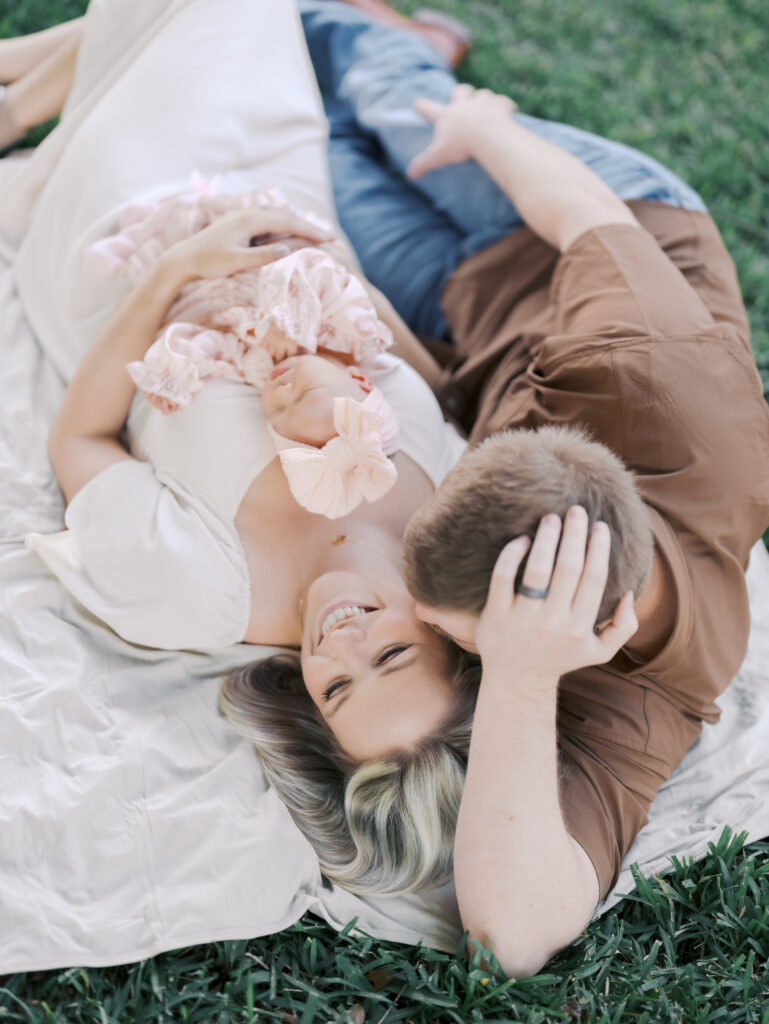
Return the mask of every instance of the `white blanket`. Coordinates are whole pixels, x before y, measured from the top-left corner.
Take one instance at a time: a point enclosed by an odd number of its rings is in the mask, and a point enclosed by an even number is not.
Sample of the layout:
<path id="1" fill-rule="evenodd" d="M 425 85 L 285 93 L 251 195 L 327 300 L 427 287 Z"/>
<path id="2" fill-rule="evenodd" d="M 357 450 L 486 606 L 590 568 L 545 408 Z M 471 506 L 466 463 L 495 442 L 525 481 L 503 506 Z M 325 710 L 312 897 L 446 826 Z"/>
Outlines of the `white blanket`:
<path id="1" fill-rule="evenodd" d="M 317 860 L 273 792 L 265 788 L 256 758 L 215 710 L 221 673 L 263 652 L 246 645 L 211 654 L 170 653 L 130 647 L 73 602 L 22 542 L 26 532 L 61 529 L 62 502 L 46 456 L 46 436 L 67 377 L 115 299 L 90 288 L 78 261 L 84 247 L 120 204 L 148 189 L 181 187 L 193 166 L 207 174 L 228 166 L 230 190 L 278 182 L 293 201 L 329 215 L 330 201 L 323 149 L 325 128 L 295 11 L 282 0 L 104 0 L 93 6 L 73 97 L 61 125 L 29 159 L 0 162 L 0 359 L 0 765 L 0 973 L 78 965 L 109 965 L 204 941 L 255 936 L 283 929 L 311 909 L 339 928 L 357 914 L 362 929 L 384 938 L 451 949 L 458 939 L 458 921 L 451 887 L 417 896 L 364 901 L 321 884 Z M 727 822 L 757 838 L 769 833 L 769 558 L 758 546 L 749 573 L 755 619 L 746 663 L 722 703 L 723 721 L 707 730 L 655 803 L 650 822 L 629 854 L 648 873 L 666 869 L 668 853 L 701 855 Z M 108 183 L 88 175 L 88 159 L 103 172 L 107 150 L 114 174 Z M 193 54 L 184 105 L 176 81 Z M 633 888 L 627 869 L 616 891 Z"/>

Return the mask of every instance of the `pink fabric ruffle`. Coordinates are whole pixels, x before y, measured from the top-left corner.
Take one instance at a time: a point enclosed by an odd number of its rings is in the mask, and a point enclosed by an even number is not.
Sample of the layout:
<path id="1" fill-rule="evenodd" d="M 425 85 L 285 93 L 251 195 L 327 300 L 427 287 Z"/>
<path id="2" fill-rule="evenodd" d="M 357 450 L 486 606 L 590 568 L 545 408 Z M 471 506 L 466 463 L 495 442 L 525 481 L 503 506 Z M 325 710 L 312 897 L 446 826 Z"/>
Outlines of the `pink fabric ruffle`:
<path id="1" fill-rule="evenodd" d="M 199 391 L 205 379 L 220 378 L 248 383 L 261 390 L 273 365 L 272 360 L 266 350 L 257 346 L 243 346 L 234 335 L 184 322 L 170 324 L 148 350 L 143 360 L 127 363 L 127 370 L 135 384 L 144 391 L 169 400 L 181 408 L 188 405 L 193 395 Z"/>
<path id="2" fill-rule="evenodd" d="M 392 345 L 392 333 L 379 319 L 371 300 L 360 280 L 321 249 L 307 247 L 261 268 L 253 268 L 225 278 L 191 281 L 181 291 L 166 318 L 163 329 L 143 361 L 130 364 L 129 373 L 138 387 L 184 407 L 208 376 L 243 381 L 261 389 L 273 362 L 261 346 L 271 327 L 280 330 L 298 351 L 315 352 L 320 347 L 351 356 L 354 362 L 363 362 Z M 258 190 L 235 196 L 217 195 L 218 181 L 208 182 L 193 171 L 189 193 L 130 206 L 122 212 L 119 232 L 93 245 L 88 254 L 95 271 L 105 277 L 139 280 L 170 246 L 200 230 L 232 210 L 258 206 L 290 209 L 328 232 L 330 224 L 290 205 L 278 189 Z"/>
<path id="3" fill-rule="evenodd" d="M 105 279 L 128 278 L 136 284 L 169 247 L 203 229 L 230 211 L 263 207 L 288 210 L 327 232 L 334 231 L 330 223 L 308 211 L 301 210 L 290 204 L 278 188 L 253 190 L 235 195 L 218 194 L 220 175 L 208 181 L 196 171 L 192 171 L 188 192 L 155 200 L 140 201 L 123 208 L 119 216 L 117 232 L 93 244 L 85 256 L 95 276 Z"/>

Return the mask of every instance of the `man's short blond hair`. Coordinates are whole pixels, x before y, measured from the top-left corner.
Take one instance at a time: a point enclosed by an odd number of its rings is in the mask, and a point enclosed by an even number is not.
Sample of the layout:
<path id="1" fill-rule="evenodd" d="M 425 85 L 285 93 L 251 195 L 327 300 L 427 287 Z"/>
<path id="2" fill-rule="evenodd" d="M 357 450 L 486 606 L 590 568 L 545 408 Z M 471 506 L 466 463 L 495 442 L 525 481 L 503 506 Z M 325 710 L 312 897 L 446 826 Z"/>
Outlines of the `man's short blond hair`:
<path id="1" fill-rule="evenodd" d="M 495 560 L 507 542 L 522 534 L 534 538 L 540 519 L 549 512 L 563 516 L 570 506 L 578 504 L 586 508 L 591 525 L 602 519 L 612 531 L 609 576 L 597 621 L 610 618 L 620 597 L 629 590 L 639 593 L 651 568 L 652 540 L 647 510 L 636 489 L 632 474 L 608 448 L 594 441 L 579 429 L 548 425 L 535 430 L 505 431 L 489 438 L 461 459 L 427 504 L 410 521 L 404 541 L 404 568 L 407 585 L 417 601 L 434 608 L 478 613 L 483 609 Z"/>

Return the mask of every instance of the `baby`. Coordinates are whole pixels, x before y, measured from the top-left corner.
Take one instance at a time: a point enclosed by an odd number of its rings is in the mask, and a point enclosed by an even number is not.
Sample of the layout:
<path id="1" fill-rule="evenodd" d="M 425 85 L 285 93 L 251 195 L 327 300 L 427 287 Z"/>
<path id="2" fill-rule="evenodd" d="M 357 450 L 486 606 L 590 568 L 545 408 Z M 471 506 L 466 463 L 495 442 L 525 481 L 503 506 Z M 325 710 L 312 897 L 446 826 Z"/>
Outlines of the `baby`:
<path id="1" fill-rule="evenodd" d="M 398 448 L 398 424 L 388 403 L 361 367 L 327 353 L 323 354 L 301 354 L 287 358 L 273 367 L 264 385 L 263 400 L 273 438 L 292 493 L 299 504 L 311 511 L 333 519 L 348 514 L 363 500 L 376 501 L 391 488 L 398 475 L 390 457 Z"/>
<path id="2" fill-rule="evenodd" d="M 271 432 L 294 497 L 308 510 L 334 518 L 347 514 L 363 500 L 375 501 L 393 485 L 397 475 L 389 456 L 397 450 L 397 423 L 387 402 L 361 367 L 393 343 L 391 332 L 380 320 L 362 283 L 326 252 L 308 246 L 268 265 L 218 279 L 192 281 L 181 290 L 144 359 L 127 365 L 128 373 L 154 406 L 167 415 L 187 405 L 206 379 L 217 377 L 247 383 L 262 391 Z M 219 197 L 195 175 L 190 193 L 130 208 L 123 216 L 120 232 L 95 244 L 89 255 L 102 276 L 139 278 L 170 245 L 200 230 L 231 209 L 256 205 L 289 206 L 276 190 Z"/>

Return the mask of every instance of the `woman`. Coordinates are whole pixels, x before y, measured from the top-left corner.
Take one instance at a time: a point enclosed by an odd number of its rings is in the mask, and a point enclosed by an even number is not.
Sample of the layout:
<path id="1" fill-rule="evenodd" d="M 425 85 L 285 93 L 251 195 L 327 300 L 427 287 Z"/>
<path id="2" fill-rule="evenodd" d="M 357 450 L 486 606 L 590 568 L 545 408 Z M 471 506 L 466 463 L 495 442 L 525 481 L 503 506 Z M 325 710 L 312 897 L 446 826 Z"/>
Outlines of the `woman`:
<path id="1" fill-rule="evenodd" d="M 266 435 L 261 403 L 248 388 L 207 386 L 187 412 L 166 419 L 138 400 L 124 370 L 127 361 L 142 356 L 179 288 L 192 276 L 221 275 L 268 260 L 271 247 L 249 248 L 250 237 L 271 233 L 323 242 L 316 229 L 292 215 L 266 210 L 227 219 L 170 250 L 114 315 L 115 300 L 89 281 L 81 259 L 89 242 L 108 230 L 119 207 L 153 188 L 162 194 L 178 190 L 194 167 L 215 170 L 207 151 L 223 144 L 229 152 L 216 158 L 229 172 L 231 191 L 278 183 L 294 204 L 328 217 L 322 122 L 306 100 L 285 90 L 259 125 L 247 101 L 228 109 L 230 124 L 197 140 L 184 120 L 188 102 L 203 123 L 228 91 L 254 92 L 259 80 L 251 64 L 233 62 L 223 83 L 215 40 L 193 58 L 183 46 L 212 17 L 207 3 L 182 5 L 160 47 L 139 49 L 133 66 L 83 124 L 57 167 L 56 188 L 44 193 L 35 211 L 53 260 L 64 266 L 61 306 L 52 301 L 44 267 L 30 264 L 36 226 L 29 231 L 19 261 L 19 280 L 29 308 L 39 312 L 38 331 L 66 372 L 101 326 L 100 336 L 79 364 L 51 434 L 51 457 L 68 504 L 66 533 L 29 540 L 82 603 L 133 643 L 170 648 L 212 649 L 240 641 L 300 647 L 303 634 L 325 649 L 320 628 L 335 607 L 376 610 L 363 669 L 393 682 L 378 714 L 383 731 L 371 742 L 362 743 L 354 716 L 341 715 L 335 724 L 340 747 L 359 761 L 407 749 L 403 769 L 417 775 L 424 760 L 458 762 L 458 754 L 443 740 L 443 721 L 466 720 L 464 694 L 456 695 L 452 682 L 465 671 L 465 658 L 411 615 L 411 602 L 398 570 L 401 537 L 411 513 L 425 500 L 465 447 L 454 430 L 446 426 L 428 387 L 404 366 L 389 367 L 377 382 L 392 400 L 404 440 L 396 457 L 398 483 L 382 501 L 337 523 L 307 513 L 295 504 Z M 403 888 L 403 865 L 382 859 L 364 824 L 356 826 L 367 849 L 350 871 L 350 844 L 327 867 L 357 888 Z M 409 884 L 445 876 L 450 848 L 433 824 L 434 852 L 406 869 Z M 434 775 L 447 778 L 431 811 L 434 821 L 456 814 L 461 773 L 455 768 Z M 381 770 L 360 775 L 349 814 L 372 804 L 371 791 L 381 792 Z M 142 105 L 171 62 L 179 81 L 176 92 L 167 88 L 161 111 Z M 410 701 L 409 716 L 398 711 L 416 677 L 429 684 L 421 702 Z M 399 821 L 425 817 L 394 799 L 392 833 L 405 832 Z M 281 23 L 272 27 L 276 56 L 266 55 L 259 72 L 267 77 L 279 64 Z M 127 415 L 134 451 L 151 458 L 151 464 L 130 456 L 117 439 Z M 182 122 L 188 151 L 180 155 L 179 138 L 167 151 L 153 140 L 171 137 Z M 62 200 L 62 192 L 77 196 L 85 173 L 91 179 L 78 209 Z M 319 677 L 313 695 L 320 706 L 333 680 Z M 380 308 L 402 339 L 410 336 L 383 302 Z M 122 127 L 114 148 L 103 144 L 117 121 Z M 257 36 L 260 18 L 247 4 L 250 31 Z M 415 737 L 434 731 L 435 739 L 413 750 Z M 70 314 L 71 301 L 87 310 L 81 318 Z M 394 791 L 398 783 L 388 762 L 384 770 Z M 410 804 L 427 802 L 412 785 Z M 238 4 L 230 23 L 243 23 Z M 181 86 L 186 68 L 195 85 Z M 252 122 L 239 134 L 238 117 Z M 90 84 L 75 80 L 75 94 Z M 70 239 L 83 242 L 70 254 Z"/>
<path id="2" fill-rule="evenodd" d="M 56 423 L 51 454 L 70 506 L 68 520 L 74 531 L 103 530 L 97 562 L 108 552 L 115 560 L 97 598 L 101 601 L 112 583 L 111 600 L 126 604 L 125 581 L 136 576 L 136 549 L 124 541 L 149 505 L 158 511 L 153 524 L 173 522 L 173 537 L 184 533 L 191 519 L 203 524 L 188 550 L 196 554 L 207 546 L 217 573 L 223 549 L 235 576 L 242 550 L 253 581 L 266 567 L 272 584 L 261 592 L 253 586 L 248 615 L 243 615 L 242 591 L 232 610 L 205 606 L 196 598 L 206 574 L 183 556 L 165 572 L 170 590 L 156 607 L 166 620 L 169 595 L 188 614 L 190 592 L 196 600 L 193 634 L 207 626 L 213 610 L 221 622 L 243 626 L 236 638 L 302 647 L 303 675 L 310 697 L 303 700 L 310 736 L 301 751 L 320 751 L 327 780 L 323 803 L 330 809 L 320 827 L 337 824 L 340 838 L 320 853 L 328 873 L 351 887 L 405 888 L 442 878 L 451 862 L 451 824 L 458 802 L 471 703 L 463 686 L 456 694 L 444 645 L 417 618 L 398 571 L 400 537 L 411 512 L 430 497 L 432 485 L 415 461 L 402 463 L 404 489 L 370 515 L 345 522 L 344 543 L 338 528 L 300 518 L 268 466 L 229 502 L 232 530 L 221 529 L 217 546 L 208 543 L 222 516 L 206 522 L 203 509 L 149 446 L 159 442 L 145 421 L 143 448 L 155 461 L 154 468 L 129 457 L 117 439 L 134 395 L 121 375 L 123 363 L 142 354 L 179 287 L 192 275 L 229 272 L 265 259 L 244 245 L 251 234 L 294 232 L 313 239 L 307 225 L 260 216 L 255 220 L 230 222 L 169 252 L 156 273 L 131 295 L 79 368 Z M 286 723 L 300 698 L 293 695 L 277 709 L 283 731 L 261 735 L 269 774 L 305 828 L 315 828 L 301 782 L 290 777 L 279 759 L 298 742 Z M 626 209 L 598 179 L 588 174 L 583 187 L 592 200 L 552 229 L 562 246 L 598 223 L 633 223 Z M 92 235 L 118 204 L 134 197 L 137 181 L 120 180 L 121 188 L 103 188 L 115 178 L 115 160 L 91 172 L 110 200 L 80 216 Z M 231 683 L 224 696 L 231 715 L 253 727 L 261 714 L 258 694 L 250 683 L 243 694 Z M 633 630 L 632 617 L 625 616 L 617 633 L 590 648 L 592 662 L 609 658 Z M 366 786 L 375 826 L 374 840 L 359 839 L 356 802 Z M 452 770 L 439 766 L 429 778 L 450 777 L 443 797 L 425 783 L 427 766 L 437 764 L 436 750 Z M 342 712 L 325 707 L 343 685 L 358 696 Z M 272 687 L 280 691 L 297 686 L 297 667 L 286 665 Z M 58 545 L 69 547 L 55 569 L 64 577 L 73 567 L 71 539 Z M 439 734 L 454 721 L 453 748 L 422 736 Z M 198 475 L 191 487 L 202 487 L 198 449 L 184 472 Z M 296 183 L 297 167 L 284 162 L 278 183 Z M 352 764 L 398 751 L 384 764 L 352 769 Z M 110 524 L 117 480 L 124 518 Z M 390 779 L 396 797 L 384 798 L 378 776 Z M 133 624 L 146 617 L 146 593 L 141 593 Z M 161 457 L 184 457 L 179 437 Z M 190 153 L 174 154 L 170 161 L 178 175 Z M 316 783 L 318 762 L 306 758 L 302 766 Z M 170 109 L 179 116 L 185 106 L 170 92 Z M 575 587 L 585 560 L 584 541 L 576 567 Z M 145 53 L 143 73 L 158 72 Z M 265 598 L 277 594 L 277 604 L 266 613 Z M 329 621 L 339 603 L 344 611 L 342 620 Z M 92 321 L 107 319 L 105 302 Z M 128 424 L 141 443 L 142 425 Z M 47 557 L 52 565 L 58 554 L 49 546 Z M 241 556 L 239 582 L 247 585 Z M 286 581 L 281 574 L 287 559 L 291 568 Z M 430 263 L 428 285 L 438 280 Z M 397 805 L 413 797 L 417 808 Z M 220 147 L 227 138 L 224 132 L 213 140 Z M 161 543 L 157 550 L 165 557 L 170 545 Z M 421 845 L 421 861 L 409 856 Z M 373 685 L 387 675 L 388 687 Z M 71 222 L 60 233 L 72 237 Z M 93 505 L 77 499 L 90 493 Z M 205 439 L 208 422 L 195 438 Z M 401 839 L 406 820 L 414 823 Z M 278 166 L 260 167 L 263 176 Z M 220 449 L 215 446 L 206 473 Z M 584 657 L 584 646 L 570 657 Z M 438 301 L 429 290 L 421 297 Z M 305 189 L 311 183 L 303 167 Z"/>

